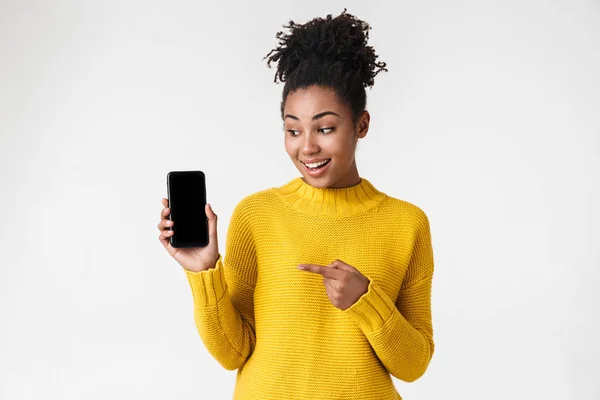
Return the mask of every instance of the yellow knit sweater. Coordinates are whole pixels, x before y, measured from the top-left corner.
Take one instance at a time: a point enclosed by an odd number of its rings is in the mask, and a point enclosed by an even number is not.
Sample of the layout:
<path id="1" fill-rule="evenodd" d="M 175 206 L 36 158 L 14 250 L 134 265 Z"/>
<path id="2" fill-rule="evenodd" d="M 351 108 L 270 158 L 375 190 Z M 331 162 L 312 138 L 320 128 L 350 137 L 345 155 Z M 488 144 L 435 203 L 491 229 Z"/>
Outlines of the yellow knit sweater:
<path id="1" fill-rule="evenodd" d="M 344 188 L 315 188 L 298 177 L 281 186 L 259 191 L 242 199 L 234 209 L 227 234 L 225 257 L 220 254 L 215 268 L 199 272 L 186 271 L 194 301 L 194 317 L 198 332 L 207 349 L 225 369 L 238 370 L 233 400 L 347 399 L 374 400 L 402 399 L 392 382 L 391 375 L 404 381 L 414 381 L 425 373 L 434 351 L 431 305 L 431 290 L 434 262 L 428 217 L 418 206 L 378 191 L 365 177 L 356 185 Z M 356 268 L 370 280 L 367 292 L 345 311 L 335 307 L 328 298 L 321 275 L 296 269 L 302 263 L 326 265 L 338 259 Z"/>

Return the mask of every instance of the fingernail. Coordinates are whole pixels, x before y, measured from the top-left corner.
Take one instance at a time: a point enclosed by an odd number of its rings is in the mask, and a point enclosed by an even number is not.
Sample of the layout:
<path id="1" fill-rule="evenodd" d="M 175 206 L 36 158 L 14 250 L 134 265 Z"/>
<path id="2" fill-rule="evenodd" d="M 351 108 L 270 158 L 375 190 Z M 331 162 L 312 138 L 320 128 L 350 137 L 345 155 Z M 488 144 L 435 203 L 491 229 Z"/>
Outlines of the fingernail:
<path id="1" fill-rule="evenodd" d="M 305 266 L 301 265 L 298 265 L 297 268 L 303 270 L 305 269 Z"/>

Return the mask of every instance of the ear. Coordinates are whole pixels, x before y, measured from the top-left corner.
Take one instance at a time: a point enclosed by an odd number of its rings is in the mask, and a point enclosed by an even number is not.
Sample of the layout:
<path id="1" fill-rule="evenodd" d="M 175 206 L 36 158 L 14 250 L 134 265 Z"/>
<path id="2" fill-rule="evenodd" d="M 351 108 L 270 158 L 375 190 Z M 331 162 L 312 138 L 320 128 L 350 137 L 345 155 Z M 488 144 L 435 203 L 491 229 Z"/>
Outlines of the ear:
<path id="1" fill-rule="evenodd" d="M 370 120 L 370 115 L 368 111 L 364 110 L 361 115 L 357 123 L 356 131 L 357 133 L 357 137 L 360 138 L 364 138 L 368 132 Z"/>

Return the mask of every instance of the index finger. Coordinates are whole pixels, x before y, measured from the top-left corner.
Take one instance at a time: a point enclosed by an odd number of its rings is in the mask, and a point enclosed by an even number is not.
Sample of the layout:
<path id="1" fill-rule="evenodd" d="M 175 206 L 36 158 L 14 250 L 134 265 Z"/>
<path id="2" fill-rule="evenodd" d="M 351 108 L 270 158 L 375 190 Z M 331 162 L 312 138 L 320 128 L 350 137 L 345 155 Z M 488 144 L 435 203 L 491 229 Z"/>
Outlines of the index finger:
<path id="1" fill-rule="evenodd" d="M 344 272 L 340 270 L 334 268 L 312 264 L 299 264 L 298 267 L 299 269 L 320 274 L 324 277 L 334 279 L 341 279 Z"/>

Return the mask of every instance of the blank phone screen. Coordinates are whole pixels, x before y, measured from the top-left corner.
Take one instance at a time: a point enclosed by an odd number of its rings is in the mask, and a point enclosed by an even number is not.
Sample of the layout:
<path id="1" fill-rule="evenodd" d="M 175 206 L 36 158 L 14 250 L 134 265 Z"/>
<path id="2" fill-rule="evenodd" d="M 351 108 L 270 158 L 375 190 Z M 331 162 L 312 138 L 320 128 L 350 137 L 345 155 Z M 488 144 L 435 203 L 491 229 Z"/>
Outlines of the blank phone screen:
<path id="1" fill-rule="evenodd" d="M 170 215 L 170 219 L 174 222 L 173 229 L 174 233 L 171 237 L 171 244 L 175 247 L 202 247 L 208 245 L 208 224 L 205 210 L 206 200 L 205 177 L 203 171 L 174 171 L 169 173 L 167 179 L 169 206 L 171 210 Z"/>

